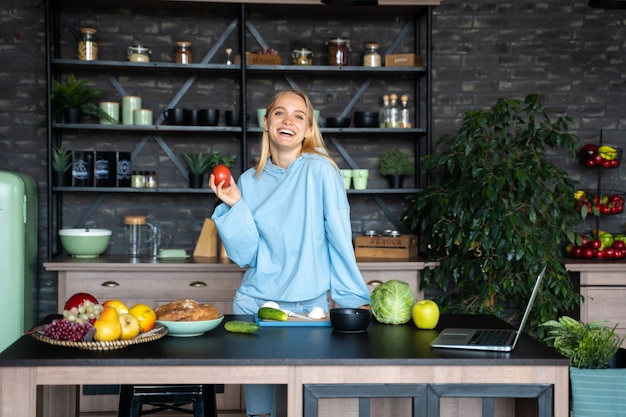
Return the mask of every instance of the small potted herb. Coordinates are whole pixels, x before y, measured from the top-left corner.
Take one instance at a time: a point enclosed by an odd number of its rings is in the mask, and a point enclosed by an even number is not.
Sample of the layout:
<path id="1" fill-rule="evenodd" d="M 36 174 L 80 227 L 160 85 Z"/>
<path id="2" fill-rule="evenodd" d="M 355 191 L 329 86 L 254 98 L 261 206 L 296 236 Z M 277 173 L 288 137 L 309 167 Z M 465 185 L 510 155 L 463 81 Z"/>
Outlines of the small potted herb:
<path id="1" fill-rule="evenodd" d="M 112 117 L 102 110 L 92 101 L 103 96 L 106 92 L 105 90 L 89 86 L 86 81 L 76 79 L 75 74 L 69 74 L 66 81 L 62 82 L 54 80 L 51 87 L 51 98 L 52 114 L 55 118 L 62 114 L 66 123 L 79 123 L 81 114 L 88 114 L 102 118 L 112 122 L 117 122 Z"/>
<path id="2" fill-rule="evenodd" d="M 572 391 L 572 404 L 574 415 L 578 417 L 597 416 L 597 410 L 602 410 L 602 415 L 610 417 L 619 415 L 619 411 L 626 405 L 622 392 L 616 391 L 611 387 L 626 385 L 626 369 L 607 369 L 620 350 L 625 337 L 620 337 L 615 330 L 617 326 L 609 327 L 600 321 L 585 323 L 580 322 L 568 316 L 563 316 L 556 320 L 545 321 L 541 326 L 547 328 L 547 334 L 543 340 L 571 361 L 570 376 Z M 590 386 L 594 386 L 594 395 L 589 397 L 588 390 Z"/>
<path id="3" fill-rule="evenodd" d="M 63 149 L 60 145 L 52 150 L 52 166 L 53 180 L 55 185 L 59 186 L 63 186 L 68 185 L 69 181 L 72 163 L 72 154 L 71 150 Z"/>
<path id="4" fill-rule="evenodd" d="M 381 175 L 386 176 L 389 180 L 390 188 L 402 188 L 404 176 L 414 174 L 414 167 L 413 156 L 409 151 L 402 149 L 390 149 L 383 153 L 379 162 L 379 170 Z"/>
<path id="5" fill-rule="evenodd" d="M 216 165 L 223 164 L 230 167 L 237 157 L 237 155 L 225 156 L 220 155 L 219 151 L 215 150 L 208 153 L 200 151 L 189 153 L 184 153 L 181 155 L 183 160 L 187 165 L 189 169 L 189 179 L 191 188 L 202 188 L 204 181 L 204 174 L 208 171 L 212 171 Z"/>

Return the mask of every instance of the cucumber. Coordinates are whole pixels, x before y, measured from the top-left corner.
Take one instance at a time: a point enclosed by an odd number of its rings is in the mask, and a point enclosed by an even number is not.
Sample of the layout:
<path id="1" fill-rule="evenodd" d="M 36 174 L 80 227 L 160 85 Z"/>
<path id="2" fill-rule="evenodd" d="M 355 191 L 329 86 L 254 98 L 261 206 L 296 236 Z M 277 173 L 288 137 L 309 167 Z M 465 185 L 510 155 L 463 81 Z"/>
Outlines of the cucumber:
<path id="1" fill-rule="evenodd" d="M 269 307 L 261 307 L 258 311 L 258 315 L 260 319 L 266 319 L 280 321 L 288 321 L 288 314 L 281 310 Z"/>
<path id="2" fill-rule="evenodd" d="M 260 326 L 255 323 L 234 320 L 229 322 L 225 323 L 224 327 L 227 331 L 237 333 L 253 333 L 259 330 Z"/>

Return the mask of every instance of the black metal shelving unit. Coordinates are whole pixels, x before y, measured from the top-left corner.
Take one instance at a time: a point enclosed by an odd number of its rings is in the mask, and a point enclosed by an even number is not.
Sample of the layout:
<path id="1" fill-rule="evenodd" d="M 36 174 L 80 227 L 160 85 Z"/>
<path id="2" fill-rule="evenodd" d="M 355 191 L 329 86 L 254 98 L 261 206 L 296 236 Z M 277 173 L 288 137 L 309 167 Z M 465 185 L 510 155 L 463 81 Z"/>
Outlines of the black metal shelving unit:
<path id="1" fill-rule="evenodd" d="M 70 70 L 83 70 L 106 74 L 113 87 L 122 96 L 126 95 L 124 88 L 115 76 L 116 72 L 176 73 L 189 76 L 187 81 L 168 103 L 168 107 L 174 107 L 194 83 L 199 75 L 231 77 L 238 82 L 240 90 L 240 109 L 243 115 L 248 113 L 248 80 L 253 79 L 274 79 L 280 77 L 294 88 L 298 87 L 296 78 L 304 76 L 315 78 L 357 78 L 362 82 L 356 94 L 349 99 L 342 111 L 342 115 L 349 115 L 355 104 L 366 91 L 370 83 L 395 77 L 409 77 L 413 82 L 415 128 L 405 129 L 322 128 L 325 137 L 338 151 L 351 168 L 358 168 L 342 144 L 342 138 L 360 135 L 372 141 L 381 136 L 398 137 L 413 143 L 415 159 L 415 189 L 382 189 L 348 190 L 349 196 L 371 196 L 390 220 L 402 229 L 385 204 L 383 196 L 408 194 L 420 191 L 420 186 L 429 180 L 421 177 L 419 161 L 423 154 L 430 154 L 432 150 L 431 127 L 431 52 L 432 6 L 384 7 L 391 13 L 414 13 L 414 21 L 402 29 L 385 53 L 393 53 L 408 33 L 414 33 L 414 51 L 422 55 L 425 65 L 418 67 L 372 67 L 355 66 L 337 67 L 322 65 L 305 66 L 279 65 L 274 66 L 237 64 L 231 65 L 210 63 L 230 34 L 238 34 L 240 51 L 248 50 L 246 38 L 251 35 L 261 46 L 264 41 L 249 19 L 250 13 L 271 9 L 277 5 L 250 4 L 225 4 L 208 2 L 176 2 L 176 7 L 181 5 L 190 9 L 218 7 L 232 12 L 233 18 L 226 30 L 198 63 L 184 65 L 168 62 L 137 63 L 111 60 L 83 61 L 61 57 L 60 30 L 68 30 L 77 37 L 79 31 L 62 16 L 62 8 L 100 8 L 104 7 L 143 8 L 173 8 L 174 4 L 166 2 L 147 2 L 140 0 L 105 5 L 92 2 L 74 2 L 70 0 L 45 0 L 46 25 L 47 99 L 50 100 L 51 82 Z M 137 132 L 138 138 L 133 154 L 140 152 L 147 140 L 154 139 L 182 173 L 187 170 L 159 134 L 167 132 L 196 133 L 226 133 L 238 136 L 241 142 L 240 160 L 242 171 L 248 166 L 248 135 L 260 132 L 261 128 L 248 126 L 244 117 L 241 126 L 173 126 L 165 124 L 163 116 L 157 116 L 153 126 L 142 126 L 56 123 L 48 107 L 47 137 L 48 153 L 48 256 L 52 257 L 59 247 L 56 236 L 62 217 L 63 193 L 93 193 L 97 195 L 93 204 L 79 220 L 78 226 L 88 218 L 107 195 L 112 193 L 167 194 L 181 194 L 200 195 L 210 207 L 214 202 L 209 189 L 169 188 L 143 189 L 103 187 L 55 187 L 52 183 L 51 150 L 62 142 L 64 133 L 75 131 L 118 131 Z M 293 8 L 300 7 L 303 12 L 326 13 L 319 6 L 299 6 L 294 1 Z"/>

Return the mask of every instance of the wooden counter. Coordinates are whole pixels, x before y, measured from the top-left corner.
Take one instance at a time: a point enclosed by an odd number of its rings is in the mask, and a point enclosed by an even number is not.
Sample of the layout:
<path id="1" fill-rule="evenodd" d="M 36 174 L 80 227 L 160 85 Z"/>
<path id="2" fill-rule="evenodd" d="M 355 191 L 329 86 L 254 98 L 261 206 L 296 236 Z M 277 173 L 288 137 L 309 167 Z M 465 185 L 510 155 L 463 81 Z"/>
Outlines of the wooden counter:
<path id="1" fill-rule="evenodd" d="M 566 259 L 562 262 L 574 279 L 580 280 L 580 293 L 583 298 L 580 307 L 580 320 L 584 322 L 597 321 L 608 321 L 609 326 L 618 325 L 617 332 L 622 336 L 626 336 L 626 298 L 626 263 L 614 261 L 601 261 L 570 259 Z M 626 342 L 621 346 L 626 348 Z"/>

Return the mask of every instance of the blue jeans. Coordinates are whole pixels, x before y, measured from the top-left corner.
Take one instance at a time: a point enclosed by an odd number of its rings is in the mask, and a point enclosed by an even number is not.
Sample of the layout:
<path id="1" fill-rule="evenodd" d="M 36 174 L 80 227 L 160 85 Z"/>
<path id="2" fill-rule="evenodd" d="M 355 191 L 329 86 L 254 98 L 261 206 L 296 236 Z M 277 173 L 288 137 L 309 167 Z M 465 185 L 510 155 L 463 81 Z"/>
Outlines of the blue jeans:
<path id="1" fill-rule="evenodd" d="M 244 384 L 244 391 L 247 415 L 271 414 L 272 416 L 276 416 L 276 386 L 273 384 Z M 315 299 L 298 302 L 278 302 L 281 308 L 300 313 L 308 313 L 315 306 L 321 306 L 327 314 L 328 312 L 329 301 L 327 293 Z M 233 310 L 234 314 L 255 314 L 265 302 L 275 300 L 266 300 L 254 298 L 237 292 L 233 302 Z"/>

